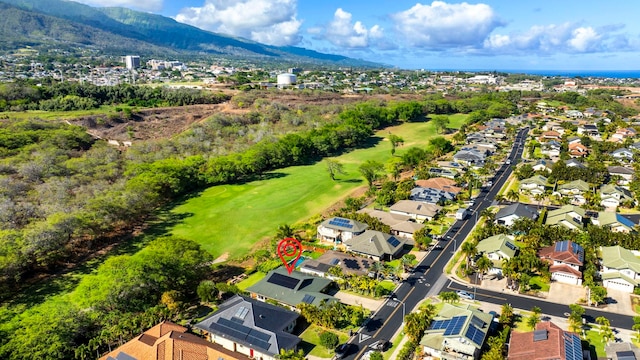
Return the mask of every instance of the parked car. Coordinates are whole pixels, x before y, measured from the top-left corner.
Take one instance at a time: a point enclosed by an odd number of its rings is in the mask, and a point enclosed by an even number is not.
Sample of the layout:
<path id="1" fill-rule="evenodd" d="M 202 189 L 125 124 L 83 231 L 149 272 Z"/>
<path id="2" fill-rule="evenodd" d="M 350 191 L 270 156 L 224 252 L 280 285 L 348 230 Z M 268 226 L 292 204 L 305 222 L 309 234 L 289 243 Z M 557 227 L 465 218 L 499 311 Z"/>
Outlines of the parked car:
<path id="1" fill-rule="evenodd" d="M 335 350 L 335 359 L 341 359 L 349 355 L 349 351 L 351 347 L 351 345 L 347 343 L 346 343 L 338 346 Z"/>
<path id="2" fill-rule="evenodd" d="M 468 292 L 464 291 L 457 291 L 456 293 L 460 298 L 470 300 L 474 300 L 474 295 Z"/>
<path id="3" fill-rule="evenodd" d="M 389 343 L 387 340 L 383 339 L 376 341 L 368 346 L 373 349 L 381 352 L 385 351 L 388 347 Z"/>

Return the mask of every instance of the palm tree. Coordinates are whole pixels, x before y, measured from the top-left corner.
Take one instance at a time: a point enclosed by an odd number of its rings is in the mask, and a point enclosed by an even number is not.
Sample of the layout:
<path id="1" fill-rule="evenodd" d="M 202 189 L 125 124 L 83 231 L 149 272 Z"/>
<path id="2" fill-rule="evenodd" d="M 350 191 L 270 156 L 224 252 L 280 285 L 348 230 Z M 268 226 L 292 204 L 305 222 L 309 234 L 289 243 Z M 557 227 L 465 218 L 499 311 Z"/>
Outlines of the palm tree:
<path id="1" fill-rule="evenodd" d="M 519 199 L 520 198 L 518 190 L 512 189 L 505 194 L 506 199 L 513 201 L 513 202 L 517 202 Z"/>
<path id="2" fill-rule="evenodd" d="M 500 194 L 499 194 L 495 196 L 494 200 L 499 204 L 505 201 L 506 199 L 504 195 Z"/>
<path id="3" fill-rule="evenodd" d="M 470 241 L 466 241 L 462 244 L 461 248 L 461 252 L 466 256 L 466 261 L 468 265 L 469 267 L 471 263 L 471 258 L 475 256 L 478 252 L 477 248 L 475 243 Z"/>
<path id="4" fill-rule="evenodd" d="M 506 303 L 502 305 L 501 310 L 501 314 L 499 320 L 503 325 L 511 325 L 513 321 L 514 314 L 514 310 L 511 304 Z"/>
<path id="5" fill-rule="evenodd" d="M 484 255 L 482 255 L 476 262 L 476 267 L 477 269 L 480 274 L 480 279 L 482 279 L 487 271 L 488 271 L 493 267 L 493 263 L 489 258 Z"/>
<path id="6" fill-rule="evenodd" d="M 371 265 L 370 270 L 375 273 L 376 279 L 378 279 L 379 275 L 379 274 L 383 272 L 385 268 L 384 264 L 378 261 L 371 263 Z"/>
<path id="7" fill-rule="evenodd" d="M 605 317 L 601 316 L 597 318 L 596 319 L 596 324 L 597 322 L 600 326 L 599 332 L 601 336 L 605 341 L 607 343 L 614 339 L 614 334 L 610 326 L 610 320 Z"/>

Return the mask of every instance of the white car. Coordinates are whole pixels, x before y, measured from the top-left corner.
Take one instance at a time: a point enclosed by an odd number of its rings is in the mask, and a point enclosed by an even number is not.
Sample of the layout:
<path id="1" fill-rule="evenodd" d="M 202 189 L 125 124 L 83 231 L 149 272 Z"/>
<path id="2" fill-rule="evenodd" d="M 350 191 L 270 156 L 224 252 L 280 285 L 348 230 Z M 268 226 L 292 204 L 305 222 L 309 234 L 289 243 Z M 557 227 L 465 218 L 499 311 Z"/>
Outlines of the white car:
<path id="1" fill-rule="evenodd" d="M 473 294 L 469 293 L 465 291 L 457 291 L 456 293 L 460 298 L 470 300 L 474 300 L 474 298 Z"/>

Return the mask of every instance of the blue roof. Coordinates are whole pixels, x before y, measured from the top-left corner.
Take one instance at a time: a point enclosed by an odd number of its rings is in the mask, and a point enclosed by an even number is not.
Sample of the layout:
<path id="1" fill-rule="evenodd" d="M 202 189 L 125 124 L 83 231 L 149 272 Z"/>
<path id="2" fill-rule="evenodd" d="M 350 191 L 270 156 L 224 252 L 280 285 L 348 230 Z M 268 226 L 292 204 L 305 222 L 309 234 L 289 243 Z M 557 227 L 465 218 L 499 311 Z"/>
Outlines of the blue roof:
<path id="1" fill-rule="evenodd" d="M 625 217 L 620 214 L 616 213 L 616 220 L 625 226 L 630 227 L 628 228 L 633 228 L 635 225 L 631 220 Z"/>

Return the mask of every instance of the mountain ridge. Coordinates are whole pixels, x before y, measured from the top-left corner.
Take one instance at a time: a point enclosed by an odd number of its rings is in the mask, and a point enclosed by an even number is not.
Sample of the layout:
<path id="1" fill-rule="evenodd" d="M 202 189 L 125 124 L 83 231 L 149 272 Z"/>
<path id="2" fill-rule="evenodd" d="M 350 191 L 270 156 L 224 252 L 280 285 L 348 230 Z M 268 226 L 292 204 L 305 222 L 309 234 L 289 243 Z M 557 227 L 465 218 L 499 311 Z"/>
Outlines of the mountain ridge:
<path id="1" fill-rule="evenodd" d="M 86 46 L 94 46 L 116 55 L 124 51 L 136 50 L 138 54 L 145 56 L 159 55 L 165 52 L 179 54 L 209 54 L 246 57 L 277 61 L 329 63 L 353 66 L 381 66 L 377 64 L 340 55 L 321 53 L 313 50 L 292 46 L 272 46 L 233 36 L 206 31 L 161 15 L 147 13 L 119 7 L 106 7 L 98 8 L 72 1 L 58 0 L 0 0 L 0 4 L 8 5 L 0 8 L 0 17 L 17 16 L 22 19 L 27 19 L 29 24 L 36 27 L 36 32 L 11 20 L 7 26 L 0 26 L 0 35 L 5 39 L 20 39 L 19 44 L 44 43 L 46 39 L 54 41 L 59 40 Z M 0 41 L 0 46 L 12 46 L 12 41 Z M 109 39 L 106 46 L 102 38 Z M 49 27 L 38 25 L 46 23 Z"/>

